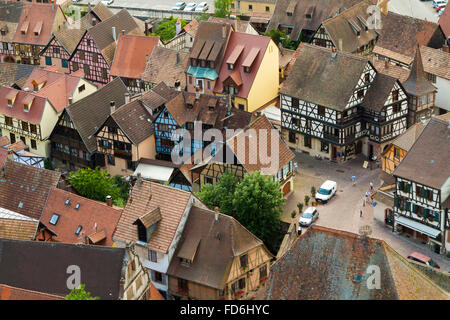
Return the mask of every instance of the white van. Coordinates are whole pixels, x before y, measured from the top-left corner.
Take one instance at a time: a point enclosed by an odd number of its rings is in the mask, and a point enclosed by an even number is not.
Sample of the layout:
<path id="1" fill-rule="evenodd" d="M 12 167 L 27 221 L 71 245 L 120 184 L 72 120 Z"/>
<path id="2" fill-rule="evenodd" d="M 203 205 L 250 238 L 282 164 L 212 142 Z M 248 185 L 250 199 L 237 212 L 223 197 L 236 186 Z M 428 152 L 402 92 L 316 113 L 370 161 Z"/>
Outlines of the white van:
<path id="1" fill-rule="evenodd" d="M 326 203 L 329 199 L 336 194 L 337 188 L 337 183 L 333 181 L 329 180 L 328 180 L 324 182 L 316 193 L 315 198 L 316 201 L 322 202 Z"/>
<path id="2" fill-rule="evenodd" d="M 444 4 L 447 4 L 448 2 L 448 0 L 433 0 L 433 4 L 432 2 L 433 8 L 435 8 Z"/>

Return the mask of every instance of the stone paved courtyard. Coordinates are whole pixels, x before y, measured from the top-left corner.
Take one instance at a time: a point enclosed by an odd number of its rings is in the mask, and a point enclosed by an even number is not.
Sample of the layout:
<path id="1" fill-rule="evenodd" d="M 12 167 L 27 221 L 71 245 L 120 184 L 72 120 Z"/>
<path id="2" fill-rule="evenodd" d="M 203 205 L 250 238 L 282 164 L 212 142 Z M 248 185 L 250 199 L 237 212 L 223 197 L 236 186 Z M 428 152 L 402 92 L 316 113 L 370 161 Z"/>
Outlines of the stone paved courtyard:
<path id="1" fill-rule="evenodd" d="M 317 225 L 357 233 L 362 226 L 370 225 L 372 232 L 371 237 L 382 239 L 402 255 L 406 257 L 410 252 L 417 251 L 429 256 L 439 264 L 444 271 L 450 271 L 450 259 L 435 253 L 422 244 L 392 232 L 392 229 L 384 226 L 384 217 L 374 217 L 373 207 L 369 205 L 363 206 L 364 193 L 369 190 L 369 182 L 373 182 L 375 189 L 380 186 L 381 182 L 378 177 L 381 170 L 373 162 L 373 170 L 363 168 L 363 163 L 366 159 L 362 155 L 343 164 L 334 163 L 327 160 L 318 160 L 306 154 L 296 154 L 296 160 L 299 171 L 296 175 L 294 182 L 294 192 L 290 194 L 285 205 L 282 221 L 291 222 L 291 211 L 297 210 L 297 202 L 304 202 L 305 193 L 310 195 L 310 190 L 313 184 L 317 190 L 325 180 L 332 180 L 337 182 L 338 186 L 337 194 L 325 205 L 316 205 L 319 212 L 319 218 L 316 222 Z M 356 186 L 352 185 L 351 176 L 356 175 Z M 360 210 L 363 210 L 363 214 L 360 218 Z"/>

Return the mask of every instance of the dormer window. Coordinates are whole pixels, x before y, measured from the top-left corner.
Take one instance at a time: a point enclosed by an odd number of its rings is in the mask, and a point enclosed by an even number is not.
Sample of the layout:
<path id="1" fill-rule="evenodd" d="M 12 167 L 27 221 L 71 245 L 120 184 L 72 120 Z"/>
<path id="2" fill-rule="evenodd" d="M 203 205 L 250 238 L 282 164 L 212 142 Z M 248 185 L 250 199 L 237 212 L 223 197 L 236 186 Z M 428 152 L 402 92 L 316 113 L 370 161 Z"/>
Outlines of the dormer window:
<path id="1" fill-rule="evenodd" d="M 25 112 L 29 112 L 29 108 L 30 109 L 28 104 L 23 104 L 24 110 Z"/>
<path id="2" fill-rule="evenodd" d="M 308 14 L 305 15 L 306 19 L 311 19 L 312 17 L 312 15 L 308 13 Z"/>
<path id="3" fill-rule="evenodd" d="M 250 73 L 250 67 L 244 67 L 244 72 L 246 73 Z"/>
<path id="4" fill-rule="evenodd" d="M 8 107 L 12 107 L 13 103 L 13 100 L 11 99 L 7 99 L 7 101 Z"/>
<path id="5" fill-rule="evenodd" d="M 35 37 L 39 37 L 40 34 L 42 29 L 43 23 L 43 21 L 38 21 L 33 30 L 33 31 Z"/>
<path id="6" fill-rule="evenodd" d="M 228 70 L 234 70 L 234 64 L 229 63 L 228 66 Z"/>
<path id="7" fill-rule="evenodd" d="M 56 225 L 59 219 L 60 215 L 59 215 L 55 213 L 54 213 L 51 218 L 49 222 L 50 224 L 55 225 Z"/>
<path id="8" fill-rule="evenodd" d="M 151 235 L 155 229 L 158 221 L 159 222 L 162 218 L 159 206 L 136 220 L 133 224 L 137 225 L 138 237 L 138 241 L 147 244 L 150 239 Z"/>
<path id="9" fill-rule="evenodd" d="M 400 90 L 396 90 L 392 92 L 392 101 L 394 102 L 398 101 L 399 91 Z"/>

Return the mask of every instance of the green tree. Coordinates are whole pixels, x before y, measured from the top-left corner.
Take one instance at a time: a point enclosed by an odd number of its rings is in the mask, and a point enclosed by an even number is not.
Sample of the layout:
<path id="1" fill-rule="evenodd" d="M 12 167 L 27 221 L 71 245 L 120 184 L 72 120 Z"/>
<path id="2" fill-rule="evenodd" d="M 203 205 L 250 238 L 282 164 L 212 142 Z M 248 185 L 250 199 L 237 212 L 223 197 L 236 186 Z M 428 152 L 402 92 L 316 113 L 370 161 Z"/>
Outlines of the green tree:
<path id="1" fill-rule="evenodd" d="M 156 27 L 155 32 L 154 34 L 149 34 L 155 36 L 155 35 L 160 37 L 162 41 L 167 41 L 175 37 L 176 33 L 176 23 L 178 19 L 173 17 L 169 17 L 171 18 L 166 18 L 162 20 L 160 24 Z M 183 27 L 186 26 L 187 22 L 186 20 L 181 20 L 181 28 L 185 28 Z"/>
<path id="2" fill-rule="evenodd" d="M 220 208 L 221 213 L 234 216 L 233 207 L 233 200 L 234 194 L 238 181 L 236 177 L 232 174 L 225 171 L 225 173 L 223 174 L 215 185 L 203 185 L 201 191 L 197 195 L 202 202 L 208 207 L 212 209 L 216 207 Z"/>
<path id="3" fill-rule="evenodd" d="M 106 196 L 110 195 L 113 199 L 114 205 L 124 205 L 125 199 L 120 196 L 124 196 L 124 185 L 118 185 L 117 182 L 122 178 L 111 177 L 107 170 L 100 170 L 98 167 L 94 169 L 88 168 L 84 169 L 80 169 L 76 172 L 71 172 L 69 178 L 70 183 L 77 191 L 81 195 L 90 199 L 101 201 L 105 201 Z"/>
<path id="4" fill-rule="evenodd" d="M 65 300 L 97 300 L 101 299 L 97 296 L 95 297 L 92 297 L 90 292 L 86 292 L 84 288 L 85 288 L 85 285 L 84 284 L 80 284 L 79 288 L 73 288 L 69 294 L 65 296 Z"/>
<path id="5" fill-rule="evenodd" d="M 299 42 L 293 41 L 284 31 L 275 29 L 271 29 L 269 32 L 265 33 L 265 36 L 269 36 L 277 45 L 278 46 L 280 46 L 284 48 L 293 50 L 297 49 Z"/>
<path id="6" fill-rule="evenodd" d="M 195 19 L 199 22 L 202 21 L 206 21 L 210 19 L 208 18 L 212 15 L 211 14 L 204 12 L 197 18 Z"/>
<path id="7" fill-rule="evenodd" d="M 215 10 L 214 15 L 216 17 L 222 18 L 229 17 L 231 13 L 231 6 L 234 2 L 234 0 L 214 0 L 214 6 Z"/>
<path id="8" fill-rule="evenodd" d="M 251 232 L 265 243 L 270 243 L 277 235 L 281 228 L 280 216 L 282 212 L 282 207 L 285 201 L 280 190 L 279 183 L 268 177 L 264 177 L 259 171 L 251 174 L 247 174 L 242 181 L 238 184 L 234 193 L 233 208 L 235 218 Z"/>

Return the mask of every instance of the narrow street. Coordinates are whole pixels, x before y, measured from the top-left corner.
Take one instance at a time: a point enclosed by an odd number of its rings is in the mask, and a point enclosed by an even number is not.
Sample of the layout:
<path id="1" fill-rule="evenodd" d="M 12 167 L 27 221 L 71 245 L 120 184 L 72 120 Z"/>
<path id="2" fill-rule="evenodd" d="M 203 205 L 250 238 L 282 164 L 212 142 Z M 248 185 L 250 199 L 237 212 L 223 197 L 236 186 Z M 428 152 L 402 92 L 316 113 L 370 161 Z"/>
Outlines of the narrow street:
<path id="1" fill-rule="evenodd" d="M 368 204 L 363 206 L 365 192 L 370 190 L 370 182 L 373 182 L 375 190 L 381 183 L 378 176 L 381 171 L 373 162 L 373 170 L 363 168 L 363 163 L 365 159 L 362 155 L 343 164 L 334 163 L 327 160 L 317 160 L 309 155 L 296 153 L 296 160 L 298 164 L 299 171 L 296 175 L 294 183 L 294 191 L 287 199 L 282 220 L 288 222 L 292 221 L 290 213 L 294 210 L 298 211 L 297 206 L 298 201 L 304 203 L 304 197 L 307 193 L 311 197 L 310 193 L 311 185 L 318 189 L 323 182 L 329 179 L 337 182 L 339 192 L 326 204 L 316 206 L 320 215 L 316 224 L 322 226 L 359 234 L 360 226 L 371 226 L 371 237 L 384 240 L 394 249 L 406 258 L 412 251 L 417 251 L 430 257 L 440 265 L 442 271 L 450 271 L 450 259 L 433 252 L 423 245 L 405 237 L 392 232 L 392 229 L 384 226 L 384 217 L 374 217 L 374 211 L 372 206 Z M 351 176 L 356 175 L 356 186 L 352 185 Z M 360 218 L 360 210 L 364 211 Z"/>

